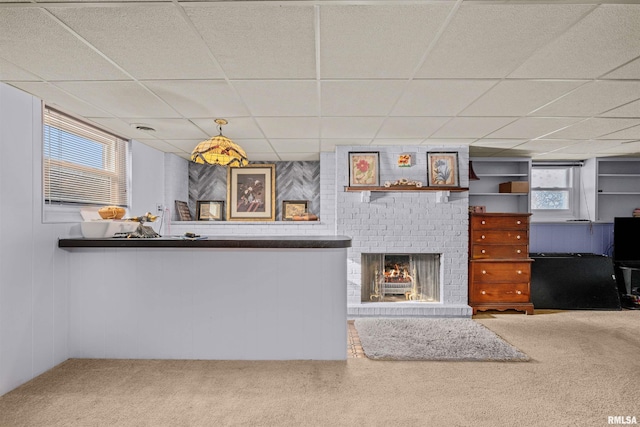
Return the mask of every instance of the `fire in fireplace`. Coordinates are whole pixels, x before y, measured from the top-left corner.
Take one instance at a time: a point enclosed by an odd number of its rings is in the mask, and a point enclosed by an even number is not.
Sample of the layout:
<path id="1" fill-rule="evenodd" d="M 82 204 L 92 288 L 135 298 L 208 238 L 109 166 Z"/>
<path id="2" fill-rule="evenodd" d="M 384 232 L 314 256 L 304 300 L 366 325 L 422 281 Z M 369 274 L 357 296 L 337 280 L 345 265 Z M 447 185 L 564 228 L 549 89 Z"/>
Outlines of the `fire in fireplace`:
<path id="1" fill-rule="evenodd" d="M 361 295 L 362 302 L 390 302 L 405 301 L 440 302 L 440 254 L 399 254 L 363 253 L 361 261 L 362 272 Z"/>

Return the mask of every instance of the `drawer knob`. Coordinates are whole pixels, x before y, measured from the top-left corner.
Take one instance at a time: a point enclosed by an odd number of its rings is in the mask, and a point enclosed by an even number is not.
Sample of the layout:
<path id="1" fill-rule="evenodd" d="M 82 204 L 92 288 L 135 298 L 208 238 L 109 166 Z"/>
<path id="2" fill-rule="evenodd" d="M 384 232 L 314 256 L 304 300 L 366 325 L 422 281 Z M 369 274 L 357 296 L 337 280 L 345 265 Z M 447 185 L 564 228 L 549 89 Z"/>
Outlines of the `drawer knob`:
<path id="1" fill-rule="evenodd" d="M 487 274 L 487 271 L 486 270 L 482 270 L 482 274 Z"/>
<path id="2" fill-rule="evenodd" d="M 480 293 L 483 295 L 487 294 L 486 293 L 486 291 L 482 290 Z"/>
<path id="3" fill-rule="evenodd" d="M 482 249 L 481 252 L 483 254 L 487 253 L 486 252 L 486 250 Z"/>
<path id="4" fill-rule="evenodd" d="M 522 274 L 522 270 L 517 270 L 517 274 L 520 274 L 518 275 Z"/>
<path id="5" fill-rule="evenodd" d="M 520 240 L 518 239 L 521 239 L 521 237 L 522 236 L 518 235 L 517 234 L 516 239 Z"/>
<path id="6" fill-rule="evenodd" d="M 516 294 L 521 295 L 522 293 L 522 291 L 518 290 L 517 289 Z"/>
<path id="7" fill-rule="evenodd" d="M 482 225 L 486 224 L 486 221 L 482 220 L 481 223 Z"/>
<path id="8" fill-rule="evenodd" d="M 516 222 L 517 225 L 520 225 L 521 223 L 520 219 L 519 221 L 518 219 Z"/>
<path id="9" fill-rule="evenodd" d="M 481 239 L 485 239 L 485 235 L 481 235 Z"/>
<path id="10" fill-rule="evenodd" d="M 519 248 L 517 251 L 516 249 L 516 253 L 520 254 L 522 252 Z"/>

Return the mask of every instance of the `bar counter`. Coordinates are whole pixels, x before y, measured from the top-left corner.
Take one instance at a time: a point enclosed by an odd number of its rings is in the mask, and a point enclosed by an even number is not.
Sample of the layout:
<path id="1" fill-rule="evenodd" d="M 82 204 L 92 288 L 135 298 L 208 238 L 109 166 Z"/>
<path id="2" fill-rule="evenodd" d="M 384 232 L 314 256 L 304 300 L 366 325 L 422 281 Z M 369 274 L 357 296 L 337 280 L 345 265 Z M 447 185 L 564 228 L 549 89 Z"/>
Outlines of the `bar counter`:
<path id="1" fill-rule="evenodd" d="M 99 239 L 61 238 L 58 243 L 59 249 L 68 252 L 69 328 L 69 356 L 79 358 L 188 359 L 231 360 L 345 360 L 347 352 L 347 251 L 352 239 L 341 236 L 301 236 L 273 237 L 210 236 L 200 239 L 170 238 L 115 238 Z"/>
<path id="2" fill-rule="evenodd" d="M 186 238 L 182 236 L 171 236 L 173 237 L 150 238 L 69 238 L 59 239 L 58 247 L 63 248 L 196 248 L 295 248 L 299 249 L 322 248 L 346 248 L 351 246 L 351 238 L 344 236 L 203 236 L 199 238 Z"/>

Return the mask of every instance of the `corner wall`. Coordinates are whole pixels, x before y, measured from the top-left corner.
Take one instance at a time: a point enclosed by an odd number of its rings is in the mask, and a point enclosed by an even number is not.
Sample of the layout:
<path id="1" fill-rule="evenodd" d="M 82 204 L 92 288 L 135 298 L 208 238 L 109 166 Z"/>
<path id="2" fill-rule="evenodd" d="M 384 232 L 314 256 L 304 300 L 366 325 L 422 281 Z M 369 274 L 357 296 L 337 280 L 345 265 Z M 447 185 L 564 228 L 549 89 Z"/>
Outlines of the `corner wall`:
<path id="1" fill-rule="evenodd" d="M 68 299 L 67 280 L 68 276 L 67 253 L 57 250 L 57 237 L 69 233 L 70 226 L 65 224 L 42 224 L 41 184 L 42 180 L 41 152 L 42 136 L 41 101 L 8 85 L 0 84 L 0 396 L 60 363 L 68 358 Z"/>

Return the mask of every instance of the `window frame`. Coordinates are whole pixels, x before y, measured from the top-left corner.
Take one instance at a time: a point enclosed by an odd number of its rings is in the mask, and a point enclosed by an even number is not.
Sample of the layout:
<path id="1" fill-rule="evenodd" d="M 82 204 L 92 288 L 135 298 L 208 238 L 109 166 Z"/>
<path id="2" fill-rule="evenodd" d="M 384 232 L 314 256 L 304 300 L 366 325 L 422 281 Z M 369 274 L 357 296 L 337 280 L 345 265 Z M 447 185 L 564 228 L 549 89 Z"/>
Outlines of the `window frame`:
<path id="1" fill-rule="evenodd" d="M 52 201 L 47 199 L 45 183 L 47 162 L 52 160 L 47 158 L 45 137 L 46 117 L 46 109 L 58 115 L 67 117 L 97 131 L 111 136 L 120 140 L 124 143 L 124 165 L 119 166 L 124 169 L 123 174 L 126 196 L 125 194 L 126 204 L 117 204 L 128 209 L 131 205 L 131 159 L 132 153 L 130 139 L 122 137 L 79 118 L 55 108 L 49 106 L 42 102 L 41 121 L 41 141 L 40 152 L 42 183 L 41 191 L 42 223 L 67 223 L 83 221 L 82 210 L 89 210 L 95 211 L 106 204 L 65 201 Z M 111 176 L 120 174 L 121 169 L 112 172 L 95 168 L 93 171 L 96 175 Z M 92 168 L 78 164 L 70 168 L 79 170 Z M 53 160 L 53 163 L 64 163 L 64 160 Z"/>
<path id="2" fill-rule="evenodd" d="M 558 164 L 547 163 L 537 164 L 534 162 L 531 167 L 532 183 L 530 190 L 532 221 L 545 222 L 575 220 L 580 218 L 580 207 L 581 199 L 580 195 L 581 183 L 581 162 L 571 163 L 556 163 Z M 534 169 L 561 169 L 568 170 L 569 178 L 571 182 L 569 187 L 533 187 L 533 173 Z M 535 209 L 533 206 L 533 193 L 536 191 L 568 191 L 569 205 L 569 209 Z"/>

